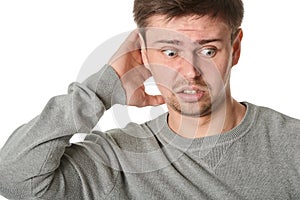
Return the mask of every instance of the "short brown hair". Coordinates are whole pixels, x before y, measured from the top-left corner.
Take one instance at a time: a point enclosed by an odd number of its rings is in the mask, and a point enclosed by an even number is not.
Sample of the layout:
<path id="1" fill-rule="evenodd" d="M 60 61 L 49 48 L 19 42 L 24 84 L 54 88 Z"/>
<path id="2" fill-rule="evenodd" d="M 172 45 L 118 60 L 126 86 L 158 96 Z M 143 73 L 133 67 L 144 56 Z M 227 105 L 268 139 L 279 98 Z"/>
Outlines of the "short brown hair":
<path id="1" fill-rule="evenodd" d="M 134 15 L 134 19 L 140 29 L 146 27 L 149 25 L 147 20 L 151 17 L 155 15 L 165 15 L 167 19 L 171 19 L 175 17 L 189 15 L 196 15 L 201 16 L 208 15 L 214 18 L 221 17 L 231 28 L 234 33 L 241 25 L 243 18 L 244 13 L 244 9 L 242 0 L 134 0 L 134 7 L 133 11 Z"/>

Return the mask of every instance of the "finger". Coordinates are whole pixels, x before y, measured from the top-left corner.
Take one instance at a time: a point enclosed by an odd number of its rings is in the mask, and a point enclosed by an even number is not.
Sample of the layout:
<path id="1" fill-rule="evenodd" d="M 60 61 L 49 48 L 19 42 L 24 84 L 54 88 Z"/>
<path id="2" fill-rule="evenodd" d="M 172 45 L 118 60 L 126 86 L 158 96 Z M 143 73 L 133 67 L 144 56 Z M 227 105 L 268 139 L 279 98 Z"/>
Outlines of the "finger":
<path id="1" fill-rule="evenodd" d="M 127 54 L 130 54 L 136 51 L 140 51 L 141 49 L 140 38 L 139 34 L 139 30 L 137 29 L 136 29 L 131 32 L 130 32 L 126 38 L 120 45 L 116 52 L 113 54 L 108 63 L 112 63 L 116 61 L 118 59 Z"/>
<path id="2" fill-rule="evenodd" d="M 139 29 L 136 29 L 134 30 L 130 33 L 126 39 L 126 41 L 131 42 L 129 43 L 135 44 L 134 46 L 139 48 L 141 47 L 140 38 L 140 33 Z"/>
<path id="3" fill-rule="evenodd" d="M 143 84 L 148 78 L 152 76 L 150 71 L 147 69 L 142 65 L 141 66 L 133 68 L 125 73 L 121 78 L 121 81 L 125 87 L 128 87 L 132 89 L 132 90 L 136 90 L 140 89 L 142 88 L 139 88 L 144 86 Z"/>
<path id="4" fill-rule="evenodd" d="M 145 97 L 145 102 L 144 100 L 145 105 L 143 106 L 156 106 L 161 105 L 165 103 L 164 98 L 160 95 L 150 95 L 146 94 Z"/>
<path id="5" fill-rule="evenodd" d="M 143 65 L 140 66 L 133 69 L 135 71 L 135 75 L 138 76 L 142 77 L 143 82 L 152 76 L 152 74 L 150 70 L 148 69 Z M 133 77 L 135 77 L 134 75 Z"/>
<path id="6" fill-rule="evenodd" d="M 140 30 L 136 29 L 131 32 L 130 32 L 126 38 L 122 43 L 120 47 L 120 50 L 123 51 L 125 50 L 127 52 L 135 51 L 136 50 L 140 50 L 141 48 L 140 37 L 139 35 L 139 31 Z"/>

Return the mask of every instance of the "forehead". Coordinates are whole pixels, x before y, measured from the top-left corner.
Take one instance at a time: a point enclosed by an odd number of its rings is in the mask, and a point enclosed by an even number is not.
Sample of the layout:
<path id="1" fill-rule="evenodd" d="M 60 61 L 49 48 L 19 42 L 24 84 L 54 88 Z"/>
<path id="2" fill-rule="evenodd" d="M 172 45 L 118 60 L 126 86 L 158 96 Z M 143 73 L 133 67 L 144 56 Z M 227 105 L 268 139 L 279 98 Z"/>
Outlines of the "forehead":
<path id="1" fill-rule="evenodd" d="M 231 34 L 231 30 L 230 26 L 225 23 L 222 19 L 218 18 L 212 18 L 208 16 L 197 16 L 193 15 L 176 17 L 169 20 L 163 15 L 157 15 L 149 18 L 148 21 L 148 26 L 146 29 L 147 40 L 154 40 L 160 38 L 166 37 L 179 40 L 182 38 L 193 40 L 214 39 L 221 39 L 230 38 Z"/>

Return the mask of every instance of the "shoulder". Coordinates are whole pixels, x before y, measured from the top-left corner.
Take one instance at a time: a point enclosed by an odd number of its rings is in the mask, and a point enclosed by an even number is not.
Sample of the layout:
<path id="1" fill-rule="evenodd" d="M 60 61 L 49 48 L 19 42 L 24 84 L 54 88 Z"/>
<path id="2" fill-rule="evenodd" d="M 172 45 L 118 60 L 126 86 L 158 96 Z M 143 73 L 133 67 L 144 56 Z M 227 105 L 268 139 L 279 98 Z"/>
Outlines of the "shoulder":
<path id="1" fill-rule="evenodd" d="M 300 131 L 300 120 L 289 116 L 279 112 L 273 109 L 267 107 L 261 106 L 256 106 L 257 108 L 257 116 L 258 120 L 267 124 L 273 127 L 275 127 L 279 130 L 286 130 L 291 131 L 296 130 Z"/>
<path id="2" fill-rule="evenodd" d="M 256 132 L 258 137 L 267 137 L 271 141 L 278 144 L 290 146 L 296 145 L 297 143 L 300 144 L 300 120 L 296 119 L 272 109 L 267 107 L 254 105 L 249 103 L 247 103 L 251 109 L 255 110 L 256 113 L 254 119 L 255 123 L 253 125 L 252 129 Z"/>

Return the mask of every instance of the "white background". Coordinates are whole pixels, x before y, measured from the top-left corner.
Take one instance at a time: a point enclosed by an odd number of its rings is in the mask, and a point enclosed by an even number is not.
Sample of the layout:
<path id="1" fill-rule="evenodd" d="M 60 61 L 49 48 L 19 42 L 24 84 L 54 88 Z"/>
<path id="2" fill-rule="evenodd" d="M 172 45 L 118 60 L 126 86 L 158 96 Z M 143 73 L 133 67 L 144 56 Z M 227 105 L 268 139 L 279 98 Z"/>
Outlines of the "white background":
<path id="1" fill-rule="evenodd" d="M 76 80 L 79 72 L 84 62 L 91 52 L 105 41 L 118 34 L 135 28 L 132 16 L 132 10 L 133 0 L 90 1 L 56 0 L 49 1 L 35 0 L 16 0 L 10 1 L 0 0 L 0 7 L 0 106 L 0 148 L 12 132 L 20 125 L 27 122 L 39 113 L 47 102 L 53 96 L 66 93 L 68 84 Z M 291 0 L 282 1 L 276 0 L 244 0 L 245 8 L 245 18 L 242 26 L 244 30 L 244 37 L 242 45 L 242 54 L 239 64 L 234 67 L 232 74 L 232 86 L 233 96 L 240 101 L 248 101 L 252 103 L 269 107 L 296 118 L 300 118 L 300 99 L 299 90 L 300 80 L 299 76 L 300 68 L 300 32 L 297 24 L 300 14 L 297 1 Z M 107 127 L 114 127 L 112 121 Z"/>

